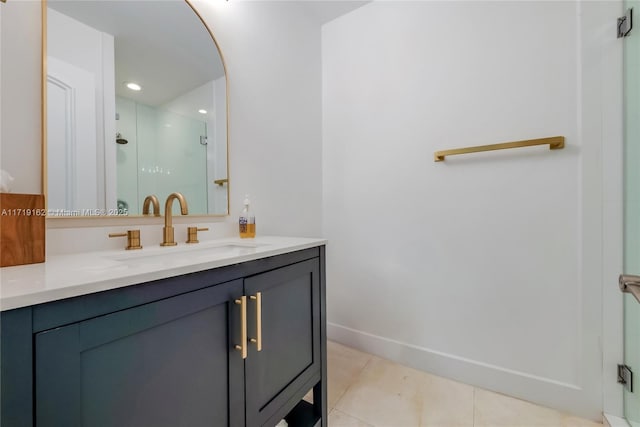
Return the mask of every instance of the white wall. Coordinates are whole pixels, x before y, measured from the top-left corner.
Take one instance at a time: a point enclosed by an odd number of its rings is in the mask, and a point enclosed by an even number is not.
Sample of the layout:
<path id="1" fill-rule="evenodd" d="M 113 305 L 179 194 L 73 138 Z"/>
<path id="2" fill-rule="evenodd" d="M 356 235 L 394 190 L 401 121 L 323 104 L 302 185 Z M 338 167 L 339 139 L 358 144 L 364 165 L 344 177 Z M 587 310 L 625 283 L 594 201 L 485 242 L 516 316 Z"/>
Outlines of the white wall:
<path id="1" fill-rule="evenodd" d="M 589 242 L 585 241 L 583 246 L 590 249 L 593 262 L 585 261 L 582 269 L 591 268 L 584 276 L 592 278 L 592 284 L 601 294 L 594 294 L 595 290 L 584 294 L 602 301 L 603 312 L 602 325 L 603 409 L 605 413 L 623 416 L 622 394 L 624 389 L 617 382 L 617 364 L 624 360 L 623 353 L 622 297 L 617 284 L 618 275 L 623 271 L 623 189 L 622 170 L 623 158 L 622 111 L 623 107 L 622 78 L 622 54 L 624 42 L 614 38 L 617 17 L 622 15 L 622 2 L 615 1 L 585 2 L 581 10 L 582 98 L 582 135 L 590 149 L 587 156 L 583 156 L 583 171 L 592 171 L 587 175 L 583 173 L 583 194 L 591 196 L 591 204 L 600 206 L 583 210 L 594 214 L 589 221 L 583 221 L 583 228 L 593 228 L 592 236 L 601 228 L 602 235 Z M 583 317 L 597 321 L 593 313 L 584 312 Z M 596 260 L 601 257 L 602 265 Z M 598 283 L 599 274 L 602 282 Z"/>
<path id="2" fill-rule="evenodd" d="M 228 178 L 227 161 L 227 115 L 225 99 L 226 99 L 226 81 L 223 77 L 214 81 L 214 88 L 215 118 L 211 121 L 213 126 L 208 129 L 210 137 L 210 143 L 207 149 L 208 165 L 210 165 L 208 176 L 209 212 L 223 212 L 228 210 L 227 183 L 221 186 L 213 183 L 213 180 Z M 213 138 L 211 138 L 211 131 L 209 129 L 213 130 Z"/>
<path id="3" fill-rule="evenodd" d="M 18 1 L 1 4 L 2 10 L 0 30 L 0 48 L 1 62 L 0 98 L 2 117 L 2 127 L 0 137 L 0 167 L 10 172 L 15 179 L 12 191 L 16 193 L 41 193 L 41 122 L 40 118 L 41 80 L 41 6 L 39 1 Z"/>
<path id="4" fill-rule="evenodd" d="M 249 193 L 256 216 L 258 234 L 273 234 L 303 236 L 316 236 L 321 234 L 321 155 L 321 81 L 320 30 L 318 24 L 311 19 L 297 2 L 203 2 L 196 2 L 196 7 L 210 26 L 222 50 L 228 71 L 230 106 L 229 112 L 231 219 L 235 228 L 245 194 Z"/>
<path id="5" fill-rule="evenodd" d="M 327 260 L 329 337 L 428 371 L 595 419 L 602 413 L 601 306 L 602 278 L 602 166 L 597 157 L 601 152 L 602 134 L 597 132 L 602 99 L 599 91 L 582 104 L 582 98 L 601 86 L 600 75 L 589 70 L 600 65 L 602 40 L 615 39 L 615 18 L 595 14 L 601 7 L 589 2 L 373 2 L 322 27 L 324 234 L 330 241 Z M 550 136 L 565 135 L 566 149 L 554 152 L 542 147 L 451 157 L 443 163 L 432 162 L 435 150 Z"/>
<path id="6" fill-rule="evenodd" d="M 1 53 L 2 47 L 2 21 L 3 23 L 2 14 L 2 10 L 0 7 L 0 51 Z M 2 117 L 3 119 L 2 110 L 2 102 L 0 102 L 0 138 L 1 140 L 2 130 Z M 2 56 L 4 56 L 0 53 L 0 90 L 2 87 Z M 2 167 L 2 151 L 0 146 L 0 170 Z"/>

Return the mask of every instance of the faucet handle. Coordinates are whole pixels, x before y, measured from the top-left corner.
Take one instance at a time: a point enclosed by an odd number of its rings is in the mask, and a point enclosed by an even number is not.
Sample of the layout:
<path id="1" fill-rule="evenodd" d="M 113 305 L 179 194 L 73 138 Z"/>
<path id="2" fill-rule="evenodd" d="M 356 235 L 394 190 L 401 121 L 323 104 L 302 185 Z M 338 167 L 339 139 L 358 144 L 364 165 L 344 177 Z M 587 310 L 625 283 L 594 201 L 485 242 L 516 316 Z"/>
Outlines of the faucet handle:
<path id="1" fill-rule="evenodd" d="M 187 228 L 188 232 L 188 238 L 186 242 L 187 243 L 199 243 L 199 242 L 197 238 L 197 232 L 200 231 L 207 231 L 210 229 L 207 227 L 203 228 L 193 227 L 189 227 Z"/>
<path id="2" fill-rule="evenodd" d="M 129 230 L 125 233 L 110 233 L 108 238 L 119 237 L 127 237 L 127 246 L 124 248 L 127 250 L 142 249 L 140 242 L 140 230 Z"/>

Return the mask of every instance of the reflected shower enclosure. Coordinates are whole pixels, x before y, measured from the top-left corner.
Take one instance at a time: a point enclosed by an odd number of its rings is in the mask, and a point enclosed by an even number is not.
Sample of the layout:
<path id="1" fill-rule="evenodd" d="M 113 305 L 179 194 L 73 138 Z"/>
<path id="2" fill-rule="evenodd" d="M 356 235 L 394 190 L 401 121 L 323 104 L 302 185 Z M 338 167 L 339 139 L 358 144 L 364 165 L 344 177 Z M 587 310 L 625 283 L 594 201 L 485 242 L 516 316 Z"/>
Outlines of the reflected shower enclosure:
<path id="1" fill-rule="evenodd" d="M 127 208 L 133 214 L 142 214 L 142 201 L 148 195 L 154 194 L 161 200 L 165 200 L 168 195 L 173 192 L 172 188 L 178 188 L 188 201 L 191 212 L 207 212 L 208 206 L 207 182 L 208 182 L 207 158 L 212 158 L 214 164 L 216 154 L 213 146 L 209 147 L 207 131 L 216 125 L 199 118 L 177 113 L 165 107 L 154 107 L 121 97 L 116 97 L 116 128 L 119 134 L 127 138 L 129 144 L 117 146 L 117 186 L 118 204 Z M 213 91 L 213 84 L 208 84 L 197 91 Z"/>

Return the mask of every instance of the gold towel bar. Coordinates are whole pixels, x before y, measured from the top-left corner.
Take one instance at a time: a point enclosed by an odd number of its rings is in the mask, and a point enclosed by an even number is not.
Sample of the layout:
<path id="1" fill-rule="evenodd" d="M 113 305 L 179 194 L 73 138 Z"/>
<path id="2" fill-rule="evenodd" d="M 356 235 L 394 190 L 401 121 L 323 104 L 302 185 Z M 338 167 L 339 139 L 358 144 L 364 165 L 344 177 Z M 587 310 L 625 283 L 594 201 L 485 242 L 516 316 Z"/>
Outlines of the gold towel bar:
<path id="1" fill-rule="evenodd" d="M 546 138 L 527 140 L 495 144 L 462 148 L 439 151 L 434 153 L 434 161 L 437 162 L 444 161 L 446 156 L 472 153 L 524 147 L 543 145 L 549 145 L 551 150 L 560 149 L 564 148 L 564 136 L 555 136 Z"/>

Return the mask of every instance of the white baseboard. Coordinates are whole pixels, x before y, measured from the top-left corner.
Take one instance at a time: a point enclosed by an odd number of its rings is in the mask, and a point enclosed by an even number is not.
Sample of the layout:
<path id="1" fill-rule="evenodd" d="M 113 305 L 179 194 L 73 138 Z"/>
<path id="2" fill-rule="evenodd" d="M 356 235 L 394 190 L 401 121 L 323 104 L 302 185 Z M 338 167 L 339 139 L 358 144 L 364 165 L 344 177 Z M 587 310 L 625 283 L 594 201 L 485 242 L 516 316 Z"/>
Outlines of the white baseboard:
<path id="1" fill-rule="evenodd" d="M 601 409 L 585 402 L 584 393 L 579 386 L 521 372 L 410 344 L 371 334 L 333 323 L 327 323 L 327 336 L 331 340 L 407 366 L 481 388 L 498 392 L 600 422 L 602 418 Z"/>
<path id="2" fill-rule="evenodd" d="M 625 419 L 612 415 L 604 413 L 604 426 L 607 427 L 629 427 L 629 425 Z"/>

